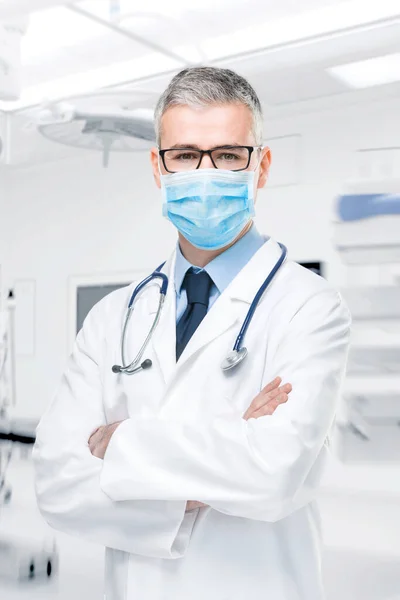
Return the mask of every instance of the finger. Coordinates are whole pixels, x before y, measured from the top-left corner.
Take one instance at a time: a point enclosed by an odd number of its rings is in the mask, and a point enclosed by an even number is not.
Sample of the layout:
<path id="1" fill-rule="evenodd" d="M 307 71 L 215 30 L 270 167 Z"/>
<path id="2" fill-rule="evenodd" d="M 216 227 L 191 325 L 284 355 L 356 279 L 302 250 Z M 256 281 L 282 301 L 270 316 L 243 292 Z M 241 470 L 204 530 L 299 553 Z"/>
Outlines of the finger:
<path id="1" fill-rule="evenodd" d="M 104 426 L 100 426 L 94 431 L 89 439 L 89 447 L 92 454 L 93 454 L 101 443 L 102 440 L 105 432 L 105 428 Z"/>
<path id="2" fill-rule="evenodd" d="M 99 427 L 97 427 L 91 434 L 89 438 L 89 441 L 94 438 L 94 437 L 98 432 L 101 428 L 101 426 Z"/>
<path id="3" fill-rule="evenodd" d="M 207 505 L 197 501 L 188 501 L 187 504 L 186 508 L 186 512 L 194 510 L 199 508 L 206 507 Z"/>
<path id="4" fill-rule="evenodd" d="M 101 437 L 101 433 L 98 431 L 97 431 L 90 437 L 89 442 L 89 446 L 91 449 L 96 446 L 99 441 Z"/>
<path id="5" fill-rule="evenodd" d="M 267 404 L 274 399 L 280 394 L 279 389 L 271 392 L 270 391 L 268 395 L 258 395 L 252 402 L 248 409 L 248 410 L 252 412 L 259 409 L 263 406 Z"/>
<path id="6" fill-rule="evenodd" d="M 92 440 L 91 440 L 89 444 L 89 448 L 92 454 L 93 454 L 98 446 L 98 440 L 94 439 Z"/>
<path id="7" fill-rule="evenodd" d="M 248 420 L 250 417 L 251 412 L 250 408 L 248 409 L 247 409 L 243 415 L 243 417 L 241 417 L 245 420 Z"/>
<path id="8" fill-rule="evenodd" d="M 94 454 L 98 445 L 97 441 L 95 440 L 91 440 L 89 444 L 89 448 L 92 454 Z"/>
<path id="9" fill-rule="evenodd" d="M 280 387 L 280 389 L 282 392 L 289 393 L 291 392 L 293 388 L 291 384 L 289 382 L 288 384 L 284 384 L 284 385 Z"/>
<path id="10" fill-rule="evenodd" d="M 253 401 L 249 408 L 252 410 L 259 410 L 262 406 L 278 397 L 282 393 L 290 393 L 292 386 L 289 384 L 285 384 L 285 385 L 271 391 L 267 395 L 263 394 L 259 394 Z"/>
<path id="11" fill-rule="evenodd" d="M 263 393 L 263 390 L 255 397 L 243 416 L 244 420 L 248 418 L 250 413 L 255 411 L 259 409 L 267 403 L 278 396 L 281 392 L 290 393 L 292 390 L 292 384 L 284 384 L 284 385 L 276 389 L 275 388 L 266 394 Z M 281 380 L 278 376 L 270 385 L 271 385 L 276 381 Z"/>
<path id="12" fill-rule="evenodd" d="M 292 392 L 292 388 L 291 384 L 285 384 L 282 386 L 278 387 L 278 388 L 271 391 L 266 394 L 260 394 L 260 398 L 257 397 L 257 402 L 262 401 L 262 404 L 266 404 L 265 403 L 276 398 L 282 393 L 290 393 L 291 390 Z"/>
<path id="13" fill-rule="evenodd" d="M 279 376 L 269 383 L 262 389 L 260 393 L 267 393 L 277 388 L 278 388 L 281 383 L 282 380 Z"/>
<path id="14" fill-rule="evenodd" d="M 289 397 L 287 393 L 283 392 L 282 392 L 274 399 L 269 403 L 265 405 L 265 409 L 266 408 L 274 407 L 273 408 L 274 411 L 279 405 L 287 402 Z M 261 411 L 263 407 L 262 406 Z"/>
<path id="15" fill-rule="evenodd" d="M 254 411 L 253 414 L 256 418 L 266 415 L 272 415 L 275 411 L 279 405 L 286 403 L 288 400 L 288 395 L 285 393 L 281 393 L 278 397 L 269 403 L 260 408 L 258 411 Z"/>
<path id="16" fill-rule="evenodd" d="M 258 409 L 250 411 L 246 418 L 258 418 L 262 416 L 271 415 L 275 412 L 276 408 L 281 404 L 287 402 L 288 398 L 288 394 L 284 393 L 280 393 L 276 398 L 265 404 Z"/>
<path id="17" fill-rule="evenodd" d="M 262 392 L 259 394 L 260 398 L 264 400 L 264 403 L 266 400 L 266 396 L 268 402 L 268 398 L 271 399 L 276 398 L 279 394 L 283 392 L 288 393 L 293 390 L 291 384 L 284 384 L 279 387 L 272 390 L 266 393 Z"/>

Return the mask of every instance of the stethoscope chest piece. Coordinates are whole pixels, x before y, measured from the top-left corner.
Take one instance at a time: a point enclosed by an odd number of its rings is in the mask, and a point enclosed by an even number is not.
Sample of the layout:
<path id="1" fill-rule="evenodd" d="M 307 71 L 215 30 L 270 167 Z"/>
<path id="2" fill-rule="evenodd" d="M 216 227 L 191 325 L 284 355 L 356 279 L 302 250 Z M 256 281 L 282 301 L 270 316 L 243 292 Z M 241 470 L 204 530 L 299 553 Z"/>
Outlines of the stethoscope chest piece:
<path id="1" fill-rule="evenodd" d="M 244 347 L 238 350 L 231 350 L 223 361 L 222 360 L 221 366 L 222 370 L 226 371 L 236 367 L 239 364 L 245 359 L 248 353 L 247 348 Z"/>

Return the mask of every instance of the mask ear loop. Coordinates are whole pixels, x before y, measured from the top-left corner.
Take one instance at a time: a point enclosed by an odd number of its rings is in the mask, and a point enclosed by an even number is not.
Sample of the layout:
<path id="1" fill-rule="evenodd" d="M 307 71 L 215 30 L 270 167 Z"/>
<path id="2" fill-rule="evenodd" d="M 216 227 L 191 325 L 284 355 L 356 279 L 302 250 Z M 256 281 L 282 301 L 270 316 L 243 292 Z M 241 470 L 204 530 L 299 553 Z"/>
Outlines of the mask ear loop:
<path id="1" fill-rule="evenodd" d="M 261 163 L 261 157 L 262 151 L 268 146 L 264 145 L 260 145 L 262 146 L 257 146 L 256 148 L 259 152 L 258 164 L 257 165 L 254 170 L 254 174 L 259 168 Z"/>
<path id="2" fill-rule="evenodd" d="M 160 148 L 158 147 L 157 146 L 158 154 L 158 162 L 159 174 L 162 175 L 163 175 L 162 171 L 161 170 L 161 156 L 159 152 L 160 152 Z"/>

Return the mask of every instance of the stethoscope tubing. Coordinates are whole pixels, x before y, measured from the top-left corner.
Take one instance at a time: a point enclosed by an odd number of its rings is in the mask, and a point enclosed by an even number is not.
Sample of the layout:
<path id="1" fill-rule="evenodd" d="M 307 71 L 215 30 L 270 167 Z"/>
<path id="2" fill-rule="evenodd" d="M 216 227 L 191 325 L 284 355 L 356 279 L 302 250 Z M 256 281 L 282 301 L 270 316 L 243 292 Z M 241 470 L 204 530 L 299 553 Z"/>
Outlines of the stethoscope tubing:
<path id="1" fill-rule="evenodd" d="M 162 281 L 160 288 L 160 294 L 165 296 L 167 292 L 169 281 L 168 283 L 168 278 L 165 274 L 160 272 L 160 269 L 166 264 L 164 263 L 161 265 L 147 277 L 143 281 L 139 283 L 133 292 L 130 299 L 128 306 L 129 311 L 132 307 L 134 301 L 141 290 L 149 283 L 156 278 L 160 278 Z"/>
<path id="2" fill-rule="evenodd" d="M 259 289 L 253 300 L 247 313 L 235 342 L 233 349 L 233 351 L 239 352 L 242 346 L 243 340 L 249 326 L 254 315 L 255 311 L 262 296 L 274 278 L 287 256 L 287 248 L 283 244 L 279 244 L 282 251 L 281 255 L 279 259 L 265 281 Z"/>
<path id="3" fill-rule="evenodd" d="M 164 303 L 168 287 L 168 277 L 160 271 L 164 263 L 137 285 L 131 296 L 128 306 L 123 328 L 121 342 L 121 350 L 122 366 L 120 366 L 118 372 L 128 374 L 133 374 L 141 369 L 141 366 L 138 366 L 152 336 L 158 324 Z M 140 292 L 149 283 L 157 278 L 161 279 L 160 294 L 159 304 L 155 318 L 146 338 L 133 361 L 127 365 L 126 362 L 125 347 L 127 335 L 127 330 L 130 319 L 133 312 L 133 305 L 136 298 Z"/>
<path id="4" fill-rule="evenodd" d="M 169 283 L 167 275 L 160 272 L 165 263 L 162 263 L 160 266 L 141 282 L 136 287 L 131 296 L 128 305 L 123 328 L 121 342 L 121 350 L 122 366 L 114 365 L 112 372 L 128 374 L 133 374 L 142 369 L 151 367 L 151 363 L 150 359 L 139 365 L 141 359 L 159 322 Z M 127 365 L 125 361 L 125 346 L 127 335 L 127 329 L 134 308 L 133 303 L 140 292 L 149 283 L 157 278 L 161 280 L 159 304 L 155 318 L 151 327 L 141 347 L 133 361 Z M 247 354 L 247 350 L 242 347 L 243 341 L 256 309 L 262 296 L 272 281 L 285 260 L 287 255 L 287 249 L 283 244 L 279 244 L 281 251 L 281 255 L 266 279 L 257 292 L 250 306 L 234 344 L 232 352 L 239 352 L 243 349 L 243 359 Z"/>

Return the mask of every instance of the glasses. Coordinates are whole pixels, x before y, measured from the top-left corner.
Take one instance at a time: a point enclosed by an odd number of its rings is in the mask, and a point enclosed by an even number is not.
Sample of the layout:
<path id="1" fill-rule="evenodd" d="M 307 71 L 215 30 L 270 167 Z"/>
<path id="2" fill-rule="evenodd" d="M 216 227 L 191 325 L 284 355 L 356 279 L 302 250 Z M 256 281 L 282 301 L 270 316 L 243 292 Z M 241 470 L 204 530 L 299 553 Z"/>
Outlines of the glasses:
<path id="1" fill-rule="evenodd" d="M 261 146 L 223 146 L 207 150 L 199 150 L 187 147 L 159 150 L 165 170 L 170 173 L 194 170 L 199 168 L 204 155 L 208 155 L 215 169 L 223 169 L 233 171 L 240 171 L 245 170 L 249 167 L 253 154 L 257 149 L 261 149 Z"/>

